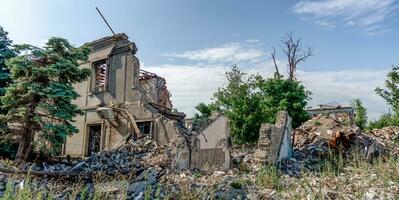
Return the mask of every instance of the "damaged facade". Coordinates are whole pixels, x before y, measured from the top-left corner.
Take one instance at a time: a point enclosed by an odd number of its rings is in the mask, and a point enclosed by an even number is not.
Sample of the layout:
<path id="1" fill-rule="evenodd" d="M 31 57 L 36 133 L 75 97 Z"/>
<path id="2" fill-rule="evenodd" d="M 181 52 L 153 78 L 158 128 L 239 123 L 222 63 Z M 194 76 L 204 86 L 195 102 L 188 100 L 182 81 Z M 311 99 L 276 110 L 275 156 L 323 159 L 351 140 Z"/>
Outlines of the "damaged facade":
<path id="1" fill-rule="evenodd" d="M 230 168 L 230 157 L 229 126 L 227 118 L 221 115 L 215 115 L 208 125 L 196 133 L 188 131 L 184 126 L 185 113 L 172 112 L 171 96 L 166 86 L 166 80 L 156 74 L 140 69 L 139 61 L 135 55 L 137 49 L 134 43 L 129 41 L 127 36 L 122 34 L 100 39 L 87 44 L 92 49 L 87 62 L 81 63 L 81 67 L 91 69 L 92 74 L 89 80 L 76 85 L 75 89 L 81 96 L 73 102 L 84 111 L 84 115 L 75 117 L 75 126 L 79 129 L 79 133 L 67 138 L 62 154 L 74 157 L 86 157 L 103 150 L 109 150 L 116 149 L 127 143 L 146 136 L 160 145 L 173 145 L 173 165 L 175 169 L 200 169 L 206 166 L 216 169 L 226 170 Z"/>
<path id="2" fill-rule="evenodd" d="M 91 69 L 92 73 L 91 77 L 85 81 L 75 85 L 75 89 L 81 96 L 73 102 L 77 105 L 84 111 L 84 115 L 75 117 L 75 125 L 78 129 L 79 133 L 67 138 L 66 142 L 63 149 L 63 154 L 69 155 L 75 157 L 83 157 L 102 150 L 107 150 L 114 149 L 124 144 L 129 140 L 141 137 L 149 137 L 159 143 L 167 143 L 178 134 L 178 128 L 182 123 L 184 118 L 184 114 L 171 111 L 172 107 L 170 99 L 170 95 L 167 89 L 165 80 L 157 75 L 140 69 L 139 61 L 135 55 L 137 49 L 135 44 L 129 41 L 125 34 L 116 34 L 116 35 L 100 39 L 87 44 L 91 51 L 89 58 L 86 62 L 81 63 L 81 67 Z"/>

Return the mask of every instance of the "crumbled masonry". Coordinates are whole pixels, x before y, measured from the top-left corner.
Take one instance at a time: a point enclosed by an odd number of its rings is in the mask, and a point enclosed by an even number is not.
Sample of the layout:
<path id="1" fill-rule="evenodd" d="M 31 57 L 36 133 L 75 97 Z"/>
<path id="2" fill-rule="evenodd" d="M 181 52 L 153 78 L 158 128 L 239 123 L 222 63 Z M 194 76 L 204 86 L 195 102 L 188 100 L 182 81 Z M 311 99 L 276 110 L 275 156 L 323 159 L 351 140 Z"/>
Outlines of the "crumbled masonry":
<path id="1" fill-rule="evenodd" d="M 151 199 L 184 198 L 178 195 L 186 194 L 201 199 L 293 199 L 292 192 L 279 192 L 274 189 L 257 185 L 257 177 L 266 165 L 266 159 L 258 161 L 258 147 L 252 147 L 231 149 L 232 165 L 230 169 L 225 171 L 216 171 L 204 168 L 200 170 L 173 170 L 174 155 L 179 151 L 179 141 L 161 145 L 150 139 L 144 137 L 114 150 L 96 153 L 85 159 L 75 160 L 69 163 L 66 159 L 56 163 L 48 163 L 44 162 L 30 163 L 20 166 L 14 166 L 2 164 L 1 168 L 20 170 L 30 169 L 34 171 L 47 172 L 81 172 L 81 176 L 70 176 L 56 177 L 31 174 L 29 179 L 31 183 L 27 184 L 26 175 L 0 173 L 0 190 L 4 193 L 6 183 L 13 185 L 17 188 L 28 186 L 38 190 L 54 192 L 57 199 L 73 199 L 78 196 L 71 187 L 78 183 L 87 188 L 92 198 L 94 194 L 107 194 L 111 195 L 110 199 L 144 199 L 148 195 Z M 306 171 L 316 172 L 323 167 L 322 156 L 336 149 L 331 143 L 342 144 L 343 155 L 350 155 L 357 147 L 370 150 L 361 155 L 371 158 L 378 156 L 394 153 L 398 145 L 390 147 L 392 141 L 399 135 L 398 129 L 392 127 L 374 131 L 370 134 L 360 133 L 356 127 L 351 127 L 331 116 L 325 115 L 318 115 L 306 122 L 300 127 L 294 131 L 298 140 L 294 143 L 294 147 L 291 158 L 283 159 L 276 164 L 282 172 L 280 176 L 282 187 L 290 187 L 301 182 L 310 180 L 325 181 L 311 174 L 304 177 L 300 175 Z M 374 185 L 363 194 L 365 199 L 384 196 L 388 199 L 395 199 L 395 191 L 399 191 L 399 184 L 394 182 L 388 182 L 389 188 L 382 185 Z M 350 185 L 348 190 L 335 191 L 330 188 L 321 188 L 320 193 L 324 199 L 358 199 L 352 194 L 354 185 Z M 353 173 L 343 173 L 333 179 L 325 180 L 338 186 L 340 182 L 357 181 L 364 180 L 365 178 Z M 298 185 L 295 190 L 296 194 L 305 197 L 310 192 L 308 186 Z M 347 142 L 345 137 L 335 137 L 335 132 L 341 132 L 341 135 L 354 134 Z M 317 182 L 309 182 L 311 187 L 318 188 Z M 279 122 L 270 126 L 280 126 Z"/>

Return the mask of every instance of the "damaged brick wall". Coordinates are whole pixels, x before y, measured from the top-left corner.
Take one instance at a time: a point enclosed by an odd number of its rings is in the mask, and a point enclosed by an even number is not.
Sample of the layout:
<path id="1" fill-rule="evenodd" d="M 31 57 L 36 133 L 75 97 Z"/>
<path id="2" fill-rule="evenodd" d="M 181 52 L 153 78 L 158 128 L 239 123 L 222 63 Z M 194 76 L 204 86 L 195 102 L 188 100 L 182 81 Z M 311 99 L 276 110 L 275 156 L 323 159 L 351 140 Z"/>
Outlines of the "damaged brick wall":
<path id="1" fill-rule="evenodd" d="M 259 134 L 258 147 L 256 151 L 256 159 L 260 162 L 270 164 L 275 164 L 283 159 L 290 157 L 292 154 L 292 146 L 291 135 L 292 131 L 291 122 L 292 120 L 286 111 L 279 111 L 276 118 L 276 123 L 273 125 L 265 123 L 262 124 L 260 130 Z"/>
<path id="2" fill-rule="evenodd" d="M 162 77 L 159 76 L 154 73 L 149 72 L 144 70 L 140 70 L 139 82 L 144 92 L 144 93 L 149 100 L 157 104 L 171 109 L 172 107 L 171 101 L 170 98 L 170 93 L 167 88 L 166 84 L 166 80 Z"/>

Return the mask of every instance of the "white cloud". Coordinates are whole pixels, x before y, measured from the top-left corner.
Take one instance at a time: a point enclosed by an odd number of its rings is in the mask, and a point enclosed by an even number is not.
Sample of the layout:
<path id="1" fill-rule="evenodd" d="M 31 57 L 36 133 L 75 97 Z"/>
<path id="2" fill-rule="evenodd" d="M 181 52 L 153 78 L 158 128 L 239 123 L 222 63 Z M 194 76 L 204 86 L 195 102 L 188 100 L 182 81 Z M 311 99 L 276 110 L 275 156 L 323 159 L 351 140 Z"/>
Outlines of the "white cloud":
<path id="1" fill-rule="evenodd" d="M 225 62 L 236 63 L 245 61 L 249 61 L 260 58 L 266 54 L 266 52 L 256 47 L 257 41 L 252 40 L 246 44 L 242 44 L 237 42 L 235 43 L 231 43 L 227 44 L 217 47 L 201 49 L 198 50 L 186 51 L 182 53 L 171 53 L 163 54 L 163 56 L 186 59 L 196 61 L 206 61 L 210 63 Z"/>
<path id="2" fill-rule="evenodd" d="M 327 27 L 328 29 L 332 29 L 336 27 L 335 23 L 328 21 L 320 20 L 316 20 L 315 23 L 321 26 Z"/>
<path id="3" fill-rule="evenodd" d="M 168 87 L 172 94 L 172 101 L 174 106 L 178 109 L 184 112 L 189 116 L 193 116 L 195 112 L 195 106 L 200 102 L 210 103 L 214 92 L 220 87 L 224 86 L 226 82 L 224 75 L 226 71 L 230 70 L 231 62 L 236 62 L 243 72 L 250 74 L 260 74 L 265 77 L 271 77 L 275 71 L 274 65 L 269 56 L 258 45 L 262 41 L 254 40 L 247 40 L 244 44 L 236 42 L 216 47 L 184 52 L 180 54 L 164 54 L 171 58 L 183 58 L 193 62 L 183 65 L 174 64 L 154 66 L 147 66 L 142 63 L 143 69 L 154 72 L 166 78 Z M 308 106 L 314 106 L 334 102 L 344 105 L 350 105 L 352 98 L 360 98 L 368 108 L 368 112 L 371 119 L 375 119 L 382 114 L 387 112 L 388 108 L 383 99 L 375 94 L 374 89 L 378 86 L 383 86 L 388 70 L 362 70 L 333 71 L 297 71 L 298 78 L 313 94 Z M 283 60 L 276 60 L 281 74 L 287 74 L 286 62 Z"/>
<path id="4" fill-rule="evenodd" d="M 310 103 L 312 106 L 334 102 L 336 102 L 342 105 L 349 105 L 351 100 L 354 98 L 360 98 L 368 109 L 369 119 L 375 119 L 382 114 L 388 112 L 388 107 L 382 98 L 375 94 L 374 89 L 379 86 L 384 86 L 384 81 L 389 70 L 347 70 L 345 71 L 322 71 L 324 72 L 316 71 L 298 71 L 298 77 L 303 83 L 313 94 Z"/>
<path id="5" fill-rule="evenodd" d="M 396 0 L 320 0 L 314 1 L 302 0 L 295 4 L 294 9 L 295 13 L 313 16 L 316 23 L 321 21 L 326 22 L 324 21 L 338 20 L 349 26 L 355 26 L 360 27 L 367 32 L 373 33 L 375 31 L 382 29 L 381 24 L 383 22 L 390 16 L 397 7 L 395 4 Z M 323 23 L 319 23 L 317 24 L 323 25 Z M 371 30 L 370 27 L 374 27 Z"/>
<path id="6" fill-rule="evenodd" d="M 257 43 L 261 42 L 257 39 L 249 39 L 245 41 L 248 43 Z"/>
<path id="7" fill-rule="evenodd" d="M 387 70 L 349 70 L 345 71 L 298 71 L 298 78 L 313 94 L 309 106 L 315 106 L 327 103 L 336 102 L 342 105 L 349 105 L 353 98 L 360 98 L 368 109 L 370 119 L 375 119 L 382 114 L 388 112 L 388 108 L 383 99 L 376 95 L 374 91 L 375 87 L 384 85 Z M 142 68 L 156 73 L 166 78 L 168 87 L 172 94 L 172 100 L 175 107 L 184 112 L 192 117 L 195 111 L 194 107 L 200 102 L 204 102 L 209 103 L 213 93 L 220 87 L 226 84 L 223 74 L 230 69 L 223 65 L 214 64 L 216 65 L 172 65 L 150 66 L 145 66 Z M 251 67 L 242 68 L 243 71 L 252 74 L 259 73 L 269 78 L 275 71 L 271 62 L 263 62 Z M 284 68 L 279 70 L 283 72 Z"/>

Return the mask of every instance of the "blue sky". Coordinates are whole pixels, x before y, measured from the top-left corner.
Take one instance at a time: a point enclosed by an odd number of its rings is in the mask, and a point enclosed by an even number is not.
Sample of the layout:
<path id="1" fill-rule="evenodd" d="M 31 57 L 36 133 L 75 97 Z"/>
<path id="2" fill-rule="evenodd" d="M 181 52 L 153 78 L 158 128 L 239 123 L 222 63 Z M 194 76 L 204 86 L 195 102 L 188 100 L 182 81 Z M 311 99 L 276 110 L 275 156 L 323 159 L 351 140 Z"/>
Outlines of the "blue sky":
<path id="1" fill-rule="evenodd" d="M 81 0 L 59 0 L 55 1 L 45 0 L 26 1 L 16 0 L 0 0 L 0 23 L 10 34 L 15 43 L 27 43 L 42 45 L 51 35 L 67 38 L 76 46 L 111 34 L 95 10 L 95 5 L 100 8 L 116 32 L 125 32 L 137 45 L 139 50 L 137 55 L 141 62 L 143 68 L 165 76 L 173 96 L 174 106 L 190 115 L 194 113 L 193 107 L 200 101 L 208 102 L 214 91 L 225 83 L 222 74 L 233 64 L 237 64 L 248 73 L 261 73 L 268 77 L 273 71 L 269 55 L 272 47 L 281 48 L 281 39 L 285 33 L 292 32 L 303 39 L 304 47 L 308 46 L 314 48 L 314 55 L 299 67 L 298 77 L 314 94 L 310 105 L 334 102 L 347 105 L 353 97 L 360 97 L 368 107 L 372 119 L 389 110 L 383 101 L 372 92 L 375 87 L 383 84 L 387 72 L 393 64 L 398 64 L 399 40 L 397 36 L 399 31 L 399 23 L 397 14 L 399 2 L 395 0 L 291 0 L 280 1 L 252 0 L 247 1 L 233 0 L 153 0 L 131 1 Z M 284 58 L 280 52 L 278 59 L 281 64 L 282 71 L 286 71 Z"/>

